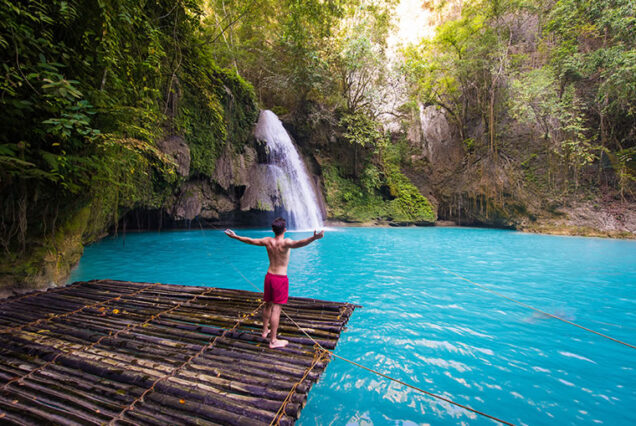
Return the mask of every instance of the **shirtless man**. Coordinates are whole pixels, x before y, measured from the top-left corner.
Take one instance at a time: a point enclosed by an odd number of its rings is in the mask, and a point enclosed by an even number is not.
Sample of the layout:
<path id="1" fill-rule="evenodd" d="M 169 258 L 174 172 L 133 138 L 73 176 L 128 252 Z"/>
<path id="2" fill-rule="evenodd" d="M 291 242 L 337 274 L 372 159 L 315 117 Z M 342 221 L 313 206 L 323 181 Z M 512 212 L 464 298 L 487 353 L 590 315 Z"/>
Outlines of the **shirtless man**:
<path id="1" fill-rule="evenodd" d="M 296 241 L 285 237 L 286 223 L 282 217 L 278 217 L 272 223 L 272 227 L 275 237 L 267 237 L 256 239 L 236 235 L 234 231 L 226 229 L 225 233 L 230 237 L 248 244 L 266 247 L 269 259 L 269 265 L 264 284 L 264 299 L 266 305 L 263 311 L 263 326 L 262 337 L 266 338 L 271 331 L 269 347 L 273 349 L 285 347 L 289 341 L 277 338 L 277 333 L 282 305 L 288 302 L 288 285 L 287 271 L 290 255 L 290 249 L 303 247 L 324 236 L 324 230 L 318 233 L 314 231 L 314 236 Z"/>

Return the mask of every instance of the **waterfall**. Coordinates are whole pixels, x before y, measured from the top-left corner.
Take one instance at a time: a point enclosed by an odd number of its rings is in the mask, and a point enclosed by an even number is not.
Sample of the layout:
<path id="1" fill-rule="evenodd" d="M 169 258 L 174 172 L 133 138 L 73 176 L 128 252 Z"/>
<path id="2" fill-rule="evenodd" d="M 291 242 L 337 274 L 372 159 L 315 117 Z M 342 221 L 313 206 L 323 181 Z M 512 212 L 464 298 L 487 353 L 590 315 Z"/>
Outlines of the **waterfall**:
<path id="1" fill-rule="evenodd" d="M 289 229 L 317 229 L 322 227 L 322 217 L 314 187 L 311 183 L 305 167 L 290 137 L 279 119 L 272 111 L 262 110 L 255 131 L 255 138 L 266 143 L 268 154 L 268 178 L 273 179 L 278 190 L 284 208 L 288 214 L 286 218 Z"/>

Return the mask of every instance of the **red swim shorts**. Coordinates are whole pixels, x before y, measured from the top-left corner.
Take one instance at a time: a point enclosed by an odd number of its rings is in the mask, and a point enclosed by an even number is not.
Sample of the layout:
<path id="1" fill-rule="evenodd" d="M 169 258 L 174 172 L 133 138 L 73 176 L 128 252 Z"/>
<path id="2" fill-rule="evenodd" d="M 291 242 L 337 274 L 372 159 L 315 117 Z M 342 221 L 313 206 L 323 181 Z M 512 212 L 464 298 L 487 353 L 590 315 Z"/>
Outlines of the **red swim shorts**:
<path id="1" fill-rule="evenodd" d="M 282 275 L 272 274 L 268 272 L 265 277 L 264 286 L 264 302 L 272 302 L 276 304 L 285 304 L 288 300 L 288 289 L 289 285 L 287 275 Z"/>

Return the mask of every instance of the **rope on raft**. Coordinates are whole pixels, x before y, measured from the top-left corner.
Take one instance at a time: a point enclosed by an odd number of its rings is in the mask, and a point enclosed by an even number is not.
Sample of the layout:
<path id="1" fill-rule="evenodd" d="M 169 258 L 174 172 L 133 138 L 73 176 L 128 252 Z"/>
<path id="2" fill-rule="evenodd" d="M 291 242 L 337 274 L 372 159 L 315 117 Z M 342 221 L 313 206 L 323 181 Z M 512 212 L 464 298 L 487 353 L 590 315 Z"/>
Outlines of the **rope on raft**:
<path id="1" fill-rule="evenodd" d="M 282 417 L 285 413 L 286 408 L 288 404 L 292 399 L 297 387 L 304 381 L 316 365 L 317 363 L 322 361 L 325 359 L 325 355 L 329 352 L 316 343 L 315 348 L 314 358 L 311 365 L 307 368 L 304 374 L 300 380 L 293 385 L 278 411 L 277 412 L 273 420 L 271 421 L 269 426 L 279 425 Z M 301 327 L 298 328 L 303 331 Z"/>
<path id="2" fill-rule="evenodd" d="M 104 335 L 94 342 L 88 345 L 85 345 L 78 349 L 73 350 L 69 352 L 60 352 L 47 362 L 25 374 L 19 377 L 15 377 L 4 384 L 0 390 L 6 390 L 13 383 L 18 382 L 22 383 L 26 379 L 32 377 L 36 373 L 55 363 L 58 358 L 63 355 L 70 355 L 79 352 L 84 352 L 97 346 L 106 338 L 116 338 L 120 333 L 133 330 L 139 327 L 144 327 L 152 321 L 163 315 L 168 314 L 186 304 L 196 301 L 196 299 L 209 293 L 215 289 L 211 288 L 199 294 L 198 294 L 186 301 L 179 303 L 172 307 L 166 310 L 151 316 L 146 321 L 138 323 L 134 325 L 128 324 L 114 333 L 112 331 Z M 148 289 L 159 285 L 159 283 L 154 283 L 134 292 L 123 296 L 134 296 Z M 68 315 L 57 315 L 46 319 L 49 321 L 54 318 L 59 318 Z M 120 300 L 122 296 L 109 299 L 109 301 Z M 23 327 L 14 327 L 18 329 Z M 73 311 L 70 314 L 77 311 Z"/>
<path id="3" fill-rule="evenodd" d="M 42 318 L 28 323 L 13 327 L 8 327 L 0 330 L 0 334 L 10 334 L 16 331 L 20 331 L 26 327 L 36 325 L 45 322 L 49 322 L 54 319 L 58 319 L 73 315 L 88 309 L 93 308 L 110 303 L 111 302 L 121 300 L 122 297 L 134 296 L 161 284 L 159 283 L 154 283 L 128 294 L 124 294 L 89 305 L 85 305 L 75 310 L 55 315 L 50 315 L 46 318 Z M 11 301 L 11 303 L 24 299 L 24 298 L 32 296 L 32 294 L 27 295 Z M 78 286 L 80 283 L 67 287 L 72 288 Z M 65 287 L 59 287 L 62 289 Z"/>
<path id="4" fill-rule="evenodd" d="M 213 338 L 211 342 L 204 346 L 196 353 L 192 355 L 180 365 L 168 373 L 156 379 L 149 388 L 148 388 L 138 397 L 127 406 L 115 417 L 107 425 L 114 425 L 117 421 L 122 420 L 127 412 L 134 409 L 135 405 L 139 402 L 143 402 L 145 396 L 154 391 L 157 384 L 177 374 L 190 363 L 216 344 L 217 340 L 222 338 L 229 332 L 234 332 L 245 319 L 254 316 L 263 306 L 265 302 L 261 302 L 257 308 L 250 313 L 242 315 L 232 328 L 223 330 L 223 333 Z M 206 294 L 215 289 L 211 287 L 211 289 L 203 293 L 197 295 L 186 303 L 197 300 L 195 299 Z M 284 403 L 285 407 L 288 404 Z"/>
<path id="5" fill-rule="evenodd" d="M 298 324 L 281 308 L 281 312 L 323 352 L 321 353 L 327 353 L 335 357 L 353 365 L 366 370 L 387 379 L 415 390 L 421 393 L 443 401 L 496 421 L 502 424 L 513 426 L 513 423 L 511 423 L 480 411 L 453 401 L 449 399 L 425 390 L 413 385 L 387 375 L 371 368 L 367 367 L 348 359 L 336 354 L 332 351 L 326 349 L 311 336 Z M 260 292 L 260 290 L 235 267 L 232 262 L 227 261 L 239 275 L 254 288 Z M 276 416 L 270 425 L 275 424 L 277 419 Z M 289 394 L 291 395 L 295 389 L 293 387 Z M 281 410 L 284 414 L 283 406 L 281 406 Z"/>

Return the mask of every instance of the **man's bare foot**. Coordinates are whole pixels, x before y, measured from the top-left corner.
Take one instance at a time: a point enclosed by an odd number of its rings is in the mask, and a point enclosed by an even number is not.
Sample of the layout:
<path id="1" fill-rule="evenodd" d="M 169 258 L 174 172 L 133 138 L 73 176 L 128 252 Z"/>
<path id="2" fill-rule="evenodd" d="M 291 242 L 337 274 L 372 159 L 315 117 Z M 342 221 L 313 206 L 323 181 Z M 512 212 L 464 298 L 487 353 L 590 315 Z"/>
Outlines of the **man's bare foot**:
<path id="1" fill-rule="evenodd" d="M 266 339 L 270 332 L 269 328 L 268 330 L 262 332 L 261 334 L 264 339 Z"/>
<path id="2" fill-rule="evenodd" d="M 286 347 L 289 342 L 286 340 L 280 339 L 276 339 L 278 340 L 272 341 L 270 342 L 269 347 L 272 349 Z"/>

